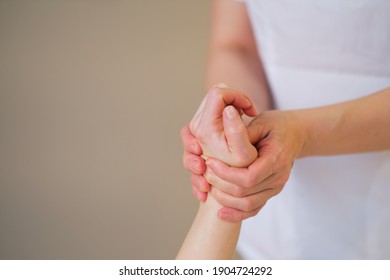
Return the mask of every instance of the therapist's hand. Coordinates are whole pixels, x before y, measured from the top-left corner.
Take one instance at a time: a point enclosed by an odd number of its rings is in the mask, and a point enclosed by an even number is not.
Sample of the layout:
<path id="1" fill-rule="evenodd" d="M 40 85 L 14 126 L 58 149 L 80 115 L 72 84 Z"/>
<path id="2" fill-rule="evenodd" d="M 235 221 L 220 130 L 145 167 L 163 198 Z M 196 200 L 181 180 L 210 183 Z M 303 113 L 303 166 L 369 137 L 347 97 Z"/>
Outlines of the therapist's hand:
<path id="1" fill-rule="evenodd" d="M 205 160 L 201 156 L 203 152 L 199 144 L 196 139 L 191 133 L 188 123 L 181 129 L 181 139 L 184 147 L 183 160 L 183 164 L 186 169 L 191 172 L 191 179 L 193 195 L 198 198 L 201 202 L 205 202 L 207 198 L 207 193 L 210 189 L 210 185 L 206 180 L 203 175 L 206 170 Z"/>
<path id="2" fill-rule="evenodd" d="M 232 166 L 240 167 L 247 166 L 257 158 L 257 149 L 250 143 L 245 124 L 244 124 L 239 114 L 243 113 L 249 116 L 256 116 L 256 111 L 252 103 L 246 95 L 236 90 L 228 88 L 224 86 L 214 86 L 204 98 L 199 108 L 195 114 L 189 125 L 184 126 L 181 132 L 181 136 L 184 147 L 183 163 L 185 167 L 193 173 L 191 178 L 193 186 L 194 194 L 203 202 L 206 198 L 206 192 L 210 190 L 210 186 L 202 175 L 206 171 L 204 160 L 201 156 L 208 157 L 215 157 Z"/>
<path id="3" fill-rule="evenodd" d="M 220 204 L 225 206 L 218 213 L 219 217 L 227 221 L 236 222 L 256 215 L 269 199 L 279 193 L 283 188 L 289 177 L 294 160 L 299 156 L 300 152 L 304 145 L 305 139 L 304 129 L 295 120 L 293 113 L 286 111 L 268 111 L 259 114 L 248 126 L 248 132 L 251 143 L 256 143 L 259 155 L 257 159 L 247 168 L 240 168 L 232 167 L 214 158 L 208 158 L 206 161 L 207 168 L 204 176 L 213 187 L 210 193 Z"/>

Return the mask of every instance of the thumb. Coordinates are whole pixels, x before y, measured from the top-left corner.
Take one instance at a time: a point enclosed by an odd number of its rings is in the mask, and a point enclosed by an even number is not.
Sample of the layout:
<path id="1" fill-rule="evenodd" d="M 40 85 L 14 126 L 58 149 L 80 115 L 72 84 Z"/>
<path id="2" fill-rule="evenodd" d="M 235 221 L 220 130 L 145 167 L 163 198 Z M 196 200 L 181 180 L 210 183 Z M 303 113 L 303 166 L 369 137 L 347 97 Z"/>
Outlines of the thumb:
<path id="1" fill-rule="evenodd" d="M 224 130 L 228 147 L 231 154 L 235 155 L 232 157 L 238 161 L 234 163 L 229 163 L 230 165 L 242 167 L 246 166 L 253 162 L 257 156 L 257 152 L 256 148 L 252 145 L 249 139 L 246 127 L 235 107 L 230 105 L 226 107 L 223 112 L 223 120 Z"/>

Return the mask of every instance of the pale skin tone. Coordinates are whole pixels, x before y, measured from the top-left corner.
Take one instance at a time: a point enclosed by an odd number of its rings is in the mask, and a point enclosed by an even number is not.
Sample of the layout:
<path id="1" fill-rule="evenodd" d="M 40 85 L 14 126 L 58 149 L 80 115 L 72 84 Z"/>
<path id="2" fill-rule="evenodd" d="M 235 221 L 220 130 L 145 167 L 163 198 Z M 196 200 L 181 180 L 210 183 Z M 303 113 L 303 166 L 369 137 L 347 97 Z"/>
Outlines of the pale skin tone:
<path id="1" fill-rule="evenodd" d="M 216 157 L 218 152 L 230 166 L 243 167 L 247 166 L 257 158 L 257 149 L 250 143 L 245 125 L 240 116 L 239 111 L 251 116 L 256 115 L 256 111 L 253 105 L 245 95 L 235 90 L 219 86 L 211 89 L 204 99 L 190 124 L 192 134 L 197 136 L 203 152 L 203 157 Z M 239 234 L 241 223 L 237 222 L 233 223 L 224 221 L 217 217 L 217 212 L 221 205 L 210 195 L 206 202 L 200 205 L 199 210 L 190 230 L 177 256 L 177 259 L 230 259 L 234 252 Z M 202 137 L 207 134 L 207 138 Z"/>
<path id="2" fill-rule="evenodd" d="M 265 81 L 265 77 L 260 62 L 255 54 L 257 50 L 245 9 L 242 5 L 233 1 L 213 1 L 213 18 L 208 70 L 206 88 L 210 88 L 221 81 L 227 81 L 230 86 L 242 89 L 246 92 L 262 93 L 257 95 L 255 99 L 248 95 L 248 99 L 254 99 L 257 110 L 269 108 L 271 103 Z M 190 126 L 186 124 L 181 133 L 182 139 L 186 139 L 184 143 L 186 150 L 183 157 L 183 163 L 191 163 L 193 168 L 187 168 L 194 171 L 192 177 L 194 195 L 206 203 L 201 203 L 199 210 L 191 228 L 178 254 L 176 259 L 230 259 L 234 253 L 241 225 L 241 222 L 226 222 L 219 218 L 224 214 L 217 211 L 222 207 L 211 195 L 206 202 L 206 193 L 201 191 L 197 187 L 201 181 L 204 185 L 205 190 L 211 190 L 203 175 L 206 169 L 205 160 L 199 156 L 203 154 L 201 146 L 191 132 Z M 220 155 L 233 166 L 247 166 L 255 157 L 253 146 L 246 146 L 249 141 L 244 141 L 244 148 L 248 147 L 248 152 L 244 152 L 235 162 L 229 153 L 230 149 L 223 149 L 224 152 L 228 151 L 227 155 Z M 207 133 L 203 139 L 208 139 L 207 130 L 200 130 L 200 134 L 194 131 L 202 140 L 202 133 Z M 217 150 L 227 146 L 225 142 L 220 144 L 216 140 Z M 220 102 L 216 102 L 222 110 L 226 106 L 225 102 Z M 242 138 L 247 134 L 242 127 L 238 131 L 244 134 Z M 241 120 L 236 114 L 236 124 Z M 242 146 L 236 145 L 239 150 L 244 151 Z M 236 72 L 242 73 L 242 76 L 235 76 Z M 195 129 L 194 125 L 199 119 L 192 123 L 192 129 Z M 203 142 L 205 148 L 207 154 L 207 143 Z M 226 91 L 222 88 L 217 89 L 223 93 Z M 221 16 L 230 14 L 229 18 Z M 207 115 L 206 121 L 212 119 Z M 212 98 L 219 94 L 211 94 Z M 250 111 L 245 113 L 253 116 Z M 237 140 L 237 144 L 243 141 Z M 211 153 L 209 156 L 216 156 Z M 244 29 L 246 33 L 241 33 Z"/>
<path id="3" fill-rule="evenodd" d="M 254 103 L 255 108 L 259 111 L 267 110 L 272 108 L 272 103 L 261 62 L 257 53 L 257 48 L 245 6 L 241 3 L 235 1 L 213 0 L 212 13 L 212 21 L 209 52 L 208 66 L 206 78 L 206 90 L 223 81 L 229 85 L 229 87 L 239 89 L 246 94 Z M 205 161 L 198 156 L 203 153 L 197 141 L 190 132 L 189 126 L 185 126 L 182 130 L 181 135 L 185 149 L 183 157 L 184 166 L 193 173 L 191 178 L 194 193 L 201 201 L 205 201 L 206 197 L 205 191 L 209 190 L 210 186 L 203 176 L 206 169 Z"/>
<path id="4" fill-rule="evenodd" d="M 206 139 L 216 132 L 204 130 L 200 135 L 195 133 L 186 126 L 182 129 L 181 136 L 185 151 L 183 157 L 184 166 L 193 174 L 191 179 L 195 196 L 201 201 L 205 200 L 215 202 L 211 211 L 199 211 L 201 217 L 196 226 L 201 226 L 202 220 L 212 216 L 216 211 L 219 218 L 238 226 L 218 232 L 212 238 L 228 237 L 234 239 L 228 251 L 235 246 L 239 229 L 239 224 L 242 220 L 256 215 L 269 199 L 280 192 L 288 179 L 294 160 L 301 157 L 320 155 L 331 155 L 370 152 L 390 149 L 390 88 L 380 91 L 359 99 L 323 107 L 302 110 L 280 111 L 268 111 L 272 106 L 260 60 L 254 42 L 245 8 L 240 2 L 218 0 L 214 2 L 213 22 L 208 83 L 225 82 L 234 88 L 239 88 L 253 101 L 255 106 L 260 112 L 247 126 L 248 141 L 256 146 L 259 156 L 246 167 L 237 167 L 226 161 L 220 161 L 222 155 L 213 155 L 205 159 L 201 157 L 203 145 L 199 145 L 199 139 Z M 204 237 L 210 238 L 207 231 L 198 235 L 198 242 L 202 243 Z M 238 153 L 248 154 L 248 151 L 237 149 Z M 226 254 L 216 258 L 226 258 Z M 235 16 L 225 17 L 226 14 Z"/>
<path id="5" fill-rule="evenodd" d="M 302 157 L 321 155 L 334 155 L 378 151 L 390 149 L 390 88 L 368 96 L 347 102 L 324 107 L 303 110 L 283 111 L 268 111 L 260 114 L 248 125 L 248 130 L 250 141 L 256 143 L 259 150 L 259 157 L 247 168 L 235 168 L 215 159 L 206 159 L 208 168 L 205 174 L 206 178 L 211 185 L 219 190 L 211 192 L 215 198 L 224 208 L 218 212 L 225 212 L 222 218 L 229 221 L 239 221 L 257 213 L 268 199 L 280 192 L 287 179 L 295 159 Z"/>

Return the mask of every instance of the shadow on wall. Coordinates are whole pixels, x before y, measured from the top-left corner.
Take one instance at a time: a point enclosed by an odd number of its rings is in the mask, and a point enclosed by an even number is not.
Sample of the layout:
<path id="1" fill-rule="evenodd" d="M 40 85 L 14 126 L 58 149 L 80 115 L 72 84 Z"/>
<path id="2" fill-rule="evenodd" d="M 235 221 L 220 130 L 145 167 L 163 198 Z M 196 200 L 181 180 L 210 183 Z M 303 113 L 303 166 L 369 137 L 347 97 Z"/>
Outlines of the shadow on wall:
<path id="1" fill-rule="evenodd" d="M 197 203 L 192 197 L 189 178 L 181 163 L 182 148 L 179 137 L 180 127 L 190 119 L 204 93 L 203 82 L 206 54 L 209 17 L 209 1 L 156 0 L 144 1 L 26 1 L 0 1 L 0 207 L 0 259 L 170 259 L 174 257 L 192 221 Z"/>

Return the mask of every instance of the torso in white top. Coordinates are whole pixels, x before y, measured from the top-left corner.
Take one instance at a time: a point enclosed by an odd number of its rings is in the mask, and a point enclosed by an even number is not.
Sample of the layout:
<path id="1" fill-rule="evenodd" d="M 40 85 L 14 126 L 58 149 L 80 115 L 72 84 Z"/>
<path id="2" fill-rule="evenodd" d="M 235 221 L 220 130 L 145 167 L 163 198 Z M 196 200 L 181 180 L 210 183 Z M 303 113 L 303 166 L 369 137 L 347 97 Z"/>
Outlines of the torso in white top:
<path id="1" fill-rule="evenodd" d="M 390 0 L 245 0 L 272 93 L 278 109 L 296 109 L 325 105 L 361 97 L 390 86 Z M 271 199 L 256 217 L 245 220 L 237 249 L 245 258 L 254 259 L 390 259 L 390 151 L 353 155 L 307 158 L 296 161 L 290 178 L 281 194 Z"/>

